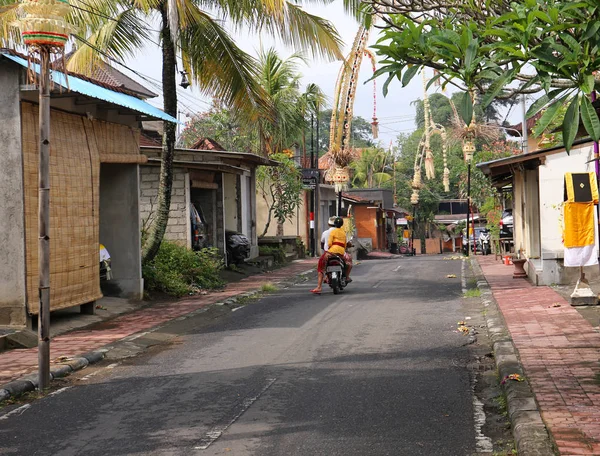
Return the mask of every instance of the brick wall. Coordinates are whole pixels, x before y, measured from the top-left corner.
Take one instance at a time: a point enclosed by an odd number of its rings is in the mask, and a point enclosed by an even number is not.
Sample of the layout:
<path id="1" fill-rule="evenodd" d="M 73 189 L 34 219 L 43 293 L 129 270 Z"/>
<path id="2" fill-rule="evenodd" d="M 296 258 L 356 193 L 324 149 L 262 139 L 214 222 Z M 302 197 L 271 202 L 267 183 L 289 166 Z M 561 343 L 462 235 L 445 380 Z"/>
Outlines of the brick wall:
<path id="1" fill-rule="evenodd" d="M 187 245 L 189 236 L 188 229 L 188 211 L 185 192 L 186 188 L 185 183 L 186 169 L 174 167 L 173 172 L 173 185 L 171 199 L 170 214 L 165 237 L 166 239 L 174 241 L 183 245 Z M 148 227 L 155 216 L 156 211 L 160 168 L 157 166 L 140 166 L 140 214 L 142 226 Z"/>

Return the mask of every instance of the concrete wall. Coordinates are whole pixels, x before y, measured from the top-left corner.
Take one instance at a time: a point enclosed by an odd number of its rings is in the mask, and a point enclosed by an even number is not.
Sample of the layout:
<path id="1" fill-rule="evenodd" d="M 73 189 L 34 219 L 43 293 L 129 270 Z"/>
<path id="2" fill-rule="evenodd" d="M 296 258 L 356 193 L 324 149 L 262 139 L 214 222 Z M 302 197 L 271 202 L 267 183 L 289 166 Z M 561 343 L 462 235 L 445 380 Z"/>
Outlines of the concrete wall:
<path id="1" fill-rule="evenodd" d="M 101 164 L 100 173 L 100 241 L 108 250 L 111 255 L 111 263 L 113 278 L 107 285 L 112 295 L 136 299 L 141 299 L 143 295 L 143 282 L 141 270 L 141 238 L 139 198 L 139 165 L 117 164 Z"/>
<path id="2" fill-rule="evenodd" d="M 21 124 L 19 90 L 19 76 L 20 68 L 4 61 L 0 67 L 0 115 L 0 193 L 0 261 L 0 325 L 24 326 L 26 322 L 26 295 L 24 221 L 24 208 L 23 169 L 21 139 Z"/>
<path id="3" fill-rule="evenodd" d="M 563 222 L 562 207 L 564 196 L 564 173 L 569 172 L 594 172 L 594 163 L 585 163 L 593 158 L 593 149 L 591 145 L 572 149 L 569 156 L 564 152 L 548 155 L 544 164 L 539 167 L 540 221 L 541 249 L 541 260 L 538 264 L 538 275 L 537 282 L 541 284 L 562 283 L 572 283 L 579 275 L 579 268 L 567 268 L 563 267 L 564 249 L 562 242 L 562 226 Z M 586 276 L 590 278 L 597 277 L 599 273 L 597 266 L 585 268 Z M 598 232 L 596 223 L 596 242 L 598 242 Z"/>
<path id="4" fill-rule="evenodd" d="M 514 190 L 513 213 L 515 252 L 522 248 L 529 261 L 526 266 L 529 278 L 536 284 L 543 285 L 573 283 L 579 276 L 579 268 L 565 268 L 563 264 L 564 248 L 562 241 L 563 222 L 564 174 L 568 172 L 594 172 L 594 162 L 586 163 L 593 158 L 593 148 L 587 145 L 572 150 L 569 156 L 563 151 L 545 156 L 545 163 L 539 166 L 538 170 L 516 170 L 514 178 Z M 583 268 L 587 278 L 598 278 L 599 272 L 597 266 Z M 598 232 L 596 223 L 596 239 L 598 243 Z"/>
<path id="5" fill-rule="evenodd" d="M 300 204 L 295 213 L 284 225 L 284 236 L 300 236 L 305 245 L 307 241 L 306 236 L 306 227 L 308 226 L 308 222 L 305 204 Z M 257 230 L 259 236 L 263 233 L 268 217 L 268 206 L 261 193 L 257 192 L 256 196 Z M 275 218 L 272 218 L 269 228 L 265 236 L 275 236 L 277 229 L 277 222 Z"/>
<path id="6" fill-rule="evenodd" d="M 186 195 L 186 188 L 189 193 L 189 181 L 187 184 L 187 169 L 179 167 L 174 167 L 173 172 L 173 184 L 169 217 L 165 238 L 186 246 L 191 245 L 191 233 L 189 227 L 189 195 Z M 144 165 L 140 167 L 140 214 L 142 226 L 149 227 L 155 216 L 157 201 L 160 171 L 158 166 Z"/>
<path id="7" fill-rule="evenodd" d="M 225 230 L 238 231 L 238 207 L 237 176 L 234 174 L 229 174 L 223 173 L 223 188 L 224 198 L 225 220 Z"/>

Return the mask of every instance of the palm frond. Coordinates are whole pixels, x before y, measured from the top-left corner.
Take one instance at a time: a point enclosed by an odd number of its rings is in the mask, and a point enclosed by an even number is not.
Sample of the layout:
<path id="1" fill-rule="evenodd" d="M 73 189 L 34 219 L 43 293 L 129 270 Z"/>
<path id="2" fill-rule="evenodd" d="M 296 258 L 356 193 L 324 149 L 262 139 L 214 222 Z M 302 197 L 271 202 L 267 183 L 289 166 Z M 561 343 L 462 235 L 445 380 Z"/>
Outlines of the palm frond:
<path id="1" fill-rule="evenodd" d="M 116 13 L 110 10 L 109 1 L 104 12 L 104 17 L 98 15 L 99 9 L 89 13 L 75 9 L 72 15 L 72 22 L 83 30 L 80 35 L 75 35 L 78 42 L 75 50 L 69 58 L 68 70 L 84 74 L 92 74 L 99 64 L 108 60 L 107 56 L 118 61 L 123 61 L 127 56 L 131 56 L 137 49 L 141 48 L 149 37 L 149 33 L 139 12 L 135 9 L 127 9 Z M 79 0 L 72 0 L 75 5 Z"/>
<path id="2" fill-rule="evenodd" d="M 0 0 L 0 47 L 5 47 L 14 48 L 21 43 L 21 38 L 20 31 L 11 24 L 17 19 L 18 2 L 15 0 Z"/>
<path id="3" fill-rule="evenodd" d="M 193 80 L 197 82 L 201 91 L 206 94 L 210 94 L 225 103 L 247 114 L 248 118 L 256 119 L 258 115 L 269 116 L 272 111 L 265 92 L 257 82 L 258 69 L 256 60 L 240 49 L 237 46 L 223 27 L 206 13 L 196 9 L 193 15 L 196 20 L 181 32 L 181 44 L 183 57 L 189 63 L 190 75 Z"/>

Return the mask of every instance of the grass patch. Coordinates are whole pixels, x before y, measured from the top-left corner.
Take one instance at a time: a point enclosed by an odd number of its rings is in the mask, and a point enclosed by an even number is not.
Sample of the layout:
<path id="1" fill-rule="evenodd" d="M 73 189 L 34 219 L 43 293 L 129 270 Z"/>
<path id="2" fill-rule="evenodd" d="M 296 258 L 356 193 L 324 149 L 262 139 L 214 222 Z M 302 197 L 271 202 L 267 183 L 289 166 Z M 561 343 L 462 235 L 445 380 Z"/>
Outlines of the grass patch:
<path id="1" fill-rule="evenodd" d="M 472 289 L 468 289 L 464 294 L 465 299 L 466 298 L 470 298 L 479 297 L 481 296 L 481 291 L 477 288 L 470 288 Z"/>
<path id="2" fill-rule="evenodd" d="M 267 283 L 262 284 L 261 288 L 261 292 L 267 293 L 277 291 L 278 289 L 278 287 L 272 283 L 269 282 Z"/>
<path id="3" fill-rule="evenodd" d="M 225 266 L 217 249 L 204 249 L 197 252 L 175 243 L 163 240 L 158 253 L 152 261 L 143 265 L 143 273 L 145 289 L 149 291 L 160 291 L 178 297 L 195 294 L 204 289 L 212 289 L 221 287 L 225 284 L 219 276 L 219 271 Z"/>

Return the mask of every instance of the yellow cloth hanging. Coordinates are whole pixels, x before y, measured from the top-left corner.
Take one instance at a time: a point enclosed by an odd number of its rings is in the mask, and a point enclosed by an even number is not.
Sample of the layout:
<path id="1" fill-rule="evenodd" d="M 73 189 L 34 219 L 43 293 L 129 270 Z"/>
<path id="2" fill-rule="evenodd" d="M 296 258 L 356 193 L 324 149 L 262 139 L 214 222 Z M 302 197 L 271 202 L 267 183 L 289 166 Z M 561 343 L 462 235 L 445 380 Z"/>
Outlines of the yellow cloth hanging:
<path id="1" fill-rule="evenodd" d="M 598 204 L 599 197 L 598 192 L 597 180 L 595 172 L 591 172 L 587 173 L 565 173 L 565 201 L 571 203 L 576 203 L 593 202 L 594 204 Z"/>
<path id="2" fill-rule="evenodd" d="M 583 203 L 568 202 L 564 203 L 564 248 L 582 247 L 595 243 L 594 232 L 594 204 L 592 201 Z"/>

